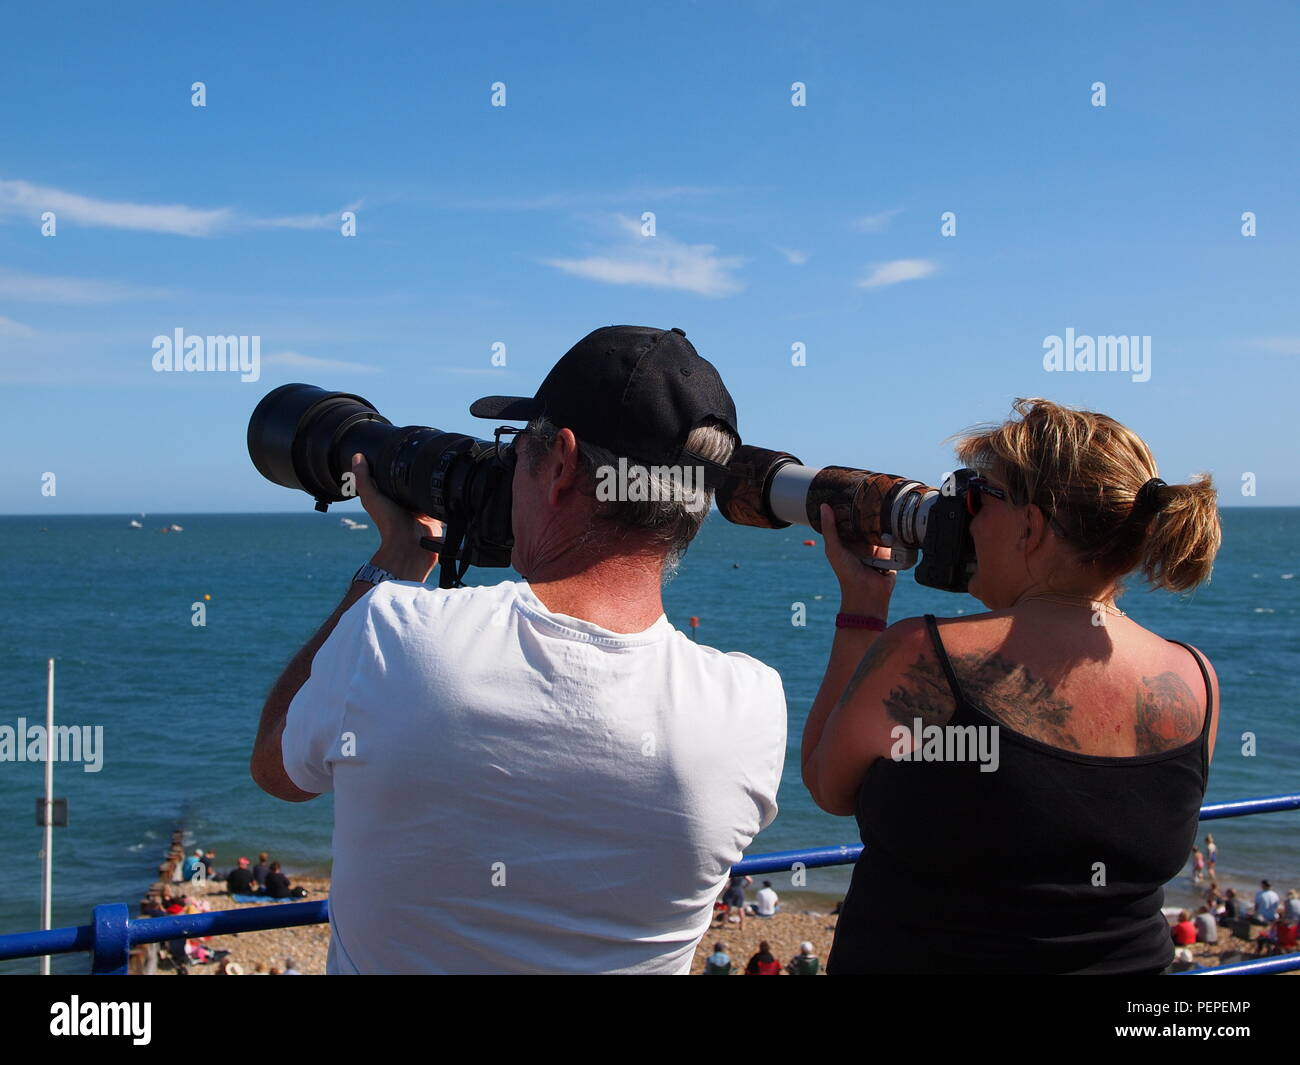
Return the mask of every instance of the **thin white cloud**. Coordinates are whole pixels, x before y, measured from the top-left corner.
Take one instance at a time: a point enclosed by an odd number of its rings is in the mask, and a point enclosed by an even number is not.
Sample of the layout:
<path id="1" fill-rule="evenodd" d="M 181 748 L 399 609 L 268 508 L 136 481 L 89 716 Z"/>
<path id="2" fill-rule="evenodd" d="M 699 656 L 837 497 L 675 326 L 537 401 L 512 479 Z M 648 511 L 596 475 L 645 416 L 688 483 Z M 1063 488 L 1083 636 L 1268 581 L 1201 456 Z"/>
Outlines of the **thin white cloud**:
<path id="1" fill-rule="evenodd" d="M 938 269 L 937 263 L 922 259 L 900 259 L 876 264 L 869 275 L 858 282 L 858 287 L 870 289 L 907 281 L 923 279 L 934 275 Z"/>
<path id="2" fill-rule="evenodd" d="M 227 208 L 203 209 L 180 205 L 159 205 L 99 200 L 62 190 L 34 185 L 23 181 L 0 180 L 0 214 L 38 216 L 45 211 L 54 211 L 59 221 L 67 220 L 86 226 L 149 231 L 188 236 L 207 236 L 230 222 L 235 212 Z"/>
<path id="3" fill-rule="evenodd" d="M 364 201 L 357 200 L 334 212 L 253 219 L 245 219 L 240 224 L 248 228 L 279 229 L 322 229 L 338 227 L 342 224 L 341 214 L 346 211 L 357 211 Z"/>
<path id="4" fill-rule="evenodd" d="M 884 211 L 858 218 L 854 223 L 854 228 L 866 233 L 879 233 L 885 231 L 894 217 L 901 213 L 903 209 L 899 208 Z"/>
<path id="5" fill-rule="evenodd" d="M 0 315 L 0 336 L 21 337 L 29 337 L 36 335 L 36 330 L 24 324 Z"/>
<path id="6" fill-rule="evenodd" d="M 149 204 L 97 199 L 68 191 L 17 180 L 0 180 L 0 216 L 25 217 L 35 221 L 46 211 L 54 212 L 58 221 L 89 227 L 121 229 L 193 237 L 208 237 L 239 229 L 266 228 L 317 229 L 339 225 L 339 212 L 262 218 L 245 214 L 233 208 L 199 208 L 181 204 Z M 359 202 L 341 210 L 355 210 Z"/>
<path id="7" fill-rule="evenodd" d="M 1300 336 L 1285 336 L 1283 337 L 1260 338 L 1253 341 L 1253 345 L 1258 349 L 1274 354 L 1291 355 L 1300 355 Z"/>
<path id="8" fill-rule="evenodd" d="M 641 236 L 641 223 L 635 219 L 619 218 L 617 224 L 623 235 L 616 246 L 604 253 L 579 259 L 544 259 L 543 263 L 573 275 L 609 284 L 636 285 L 683 290 L 710 297 L 722 297 L 740 292 L 745 286 L 733 273 L 747 261 L 740 257 L 718 255 L 716 246 L 703 244 L 688 244 L 661 233 L 651 237 Z"/>
<path id="9" fill-rule="evenodd" d="M 789 249 L 781 247 L 780 251 L 790 265 L 799 266 L 805 265 L 809 260 L 809 253 L 799 250 L 793 249 Z"/>
<path id="10" fill-rule="evenodd" d="M 367 373 L 382 372 L 380 367 L 346 361 L 329 359 L 307 355 L 292 351 L 286 351 L 266 355 L 261 359 L 263 366 L 281 366 L 299 368 L 334 370 Z"/>
<path id="11" fill-rule="evenodd" d="M 0 297 L 20 302 L 67 304 L 103 304 L 164 297 L 172 294 L 166 289 L 140 287 L 120 283 L 80 278 L 29 275 L 0 271 Z"/>
<path id="12" fill-rule="evenodd" d="M 642 203 L 649 206 L 666 200 L 709 196 L 736 191 L 727 188 L 691 186 L 649 186 L 601 192 L 581 193 L 570 192 L 543 194 L 527 197 L 485 197 L 459 201 L 450 205 L 460 209 L 537 211 L 547 210 L 586 210 L 599 205 L 606 207 Z"/>

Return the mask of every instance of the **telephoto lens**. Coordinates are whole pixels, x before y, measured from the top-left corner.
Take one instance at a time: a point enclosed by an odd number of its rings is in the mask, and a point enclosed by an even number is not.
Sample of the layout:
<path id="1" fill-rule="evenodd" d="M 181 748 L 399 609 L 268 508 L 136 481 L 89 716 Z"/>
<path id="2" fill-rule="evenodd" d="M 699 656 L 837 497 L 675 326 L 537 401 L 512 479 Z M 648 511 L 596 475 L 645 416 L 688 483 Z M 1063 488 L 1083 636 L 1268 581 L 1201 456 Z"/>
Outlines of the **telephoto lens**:
<path id="1" fill-rule="evenodd" d="M 351 457 L 358 452 L 366 457 L 373 480 L 384 495 L 414 512 L 438 519 L 447 525 L 446 537 L 438 549 L 443 566 L 440 583 L 446 588 L 458 584 L 467 566 L 508 567 L 513 543 L 510 506 L 513 465 L 501 460 L 494 442 L 422 426 L 395 427 L 361 396 L 297 383 L 280 386 L 262 398 L 249 420 L 247 439 L 250 456 L 259 473 L 275 484 L 305 492 L 314 498 L 318 511 L 357 495 L 351 472 Z M 454 572 L 447 564 L 454 560 L 460 564 Z"/>
<path id="2" fill-rule="evenodd" d="M 940 489 L 900 476 L 840 466 L 810 468 L 788 453 L 744 445 L 736 449 L 728 468 L 728 480 L 716 496 L 720 512 L 733 523 L 766 528 L 784 528 L 796 523 L 821 531 L 820 505 L 831 505 L 840 539 L 847 546 L 882 546 L 890 549 L 889 559 L 865 558 L 868 564 L 885 569 L 906 569 L 917 563 L 918 552 L 925 552 L 916 571 L 916 582 L 943 590 L 965 591 L 974 565 L 974 548 L 969 536 L 969 517 L 965 505 L 966 484 L 971 470 L 956 470 Z"/>

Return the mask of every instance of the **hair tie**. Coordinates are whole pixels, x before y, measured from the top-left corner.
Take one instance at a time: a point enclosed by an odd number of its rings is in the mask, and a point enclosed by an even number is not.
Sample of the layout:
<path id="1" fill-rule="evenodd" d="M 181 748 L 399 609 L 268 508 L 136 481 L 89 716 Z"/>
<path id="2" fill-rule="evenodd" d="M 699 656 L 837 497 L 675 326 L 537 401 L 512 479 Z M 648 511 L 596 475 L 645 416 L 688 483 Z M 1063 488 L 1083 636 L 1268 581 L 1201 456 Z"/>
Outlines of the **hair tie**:
<path id="1" fill-rule="evenodd" d="M 1168 487 L 1166 483 L 1157 476 L 1146 481 L 1137 492 L 1133 505 L 1133 513 L 1146 515 L 1158 512 L 1163 508 L 1164 500 L 1160 494 L 1160 489 Z"/>

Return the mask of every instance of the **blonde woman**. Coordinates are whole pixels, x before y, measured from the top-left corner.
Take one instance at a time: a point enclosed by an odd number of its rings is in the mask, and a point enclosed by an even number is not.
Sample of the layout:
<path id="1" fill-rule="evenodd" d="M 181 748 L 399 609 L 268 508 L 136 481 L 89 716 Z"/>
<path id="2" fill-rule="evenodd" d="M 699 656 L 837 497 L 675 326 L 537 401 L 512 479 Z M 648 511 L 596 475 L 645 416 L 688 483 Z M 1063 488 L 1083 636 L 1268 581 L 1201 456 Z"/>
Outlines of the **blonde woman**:
<path id="1" fill-rule="evenodd" d="M 879 633 L 861 618 L 885 619 L 895 579 L 870 569 L 840 543 L 830 512 L 822 512 L 828 559 L 841 584 L 843 610 L 823 683 L 809 714 L 802 747 L 803 778 L 817 804 L 833 814 L 856 816 L 865 846 L 840 916 L 827 973 L 1158 973 L 1170 965 L 1173 949 L 1162 910 L 1164 883 L 1179 875 L 1196 836 L 1216 728 L 1217 678 L 1197 649 L 1150 632 L 1117 606 L 1125 576 L 1137 569 L 1155 587 L 1185 592 L 1208 579 L 1222 535 L 1210 476 L 1166 486 L 1149 449 L 1136 434 L 1103 414 L 1070 409 L 1042 399 L 1021 399 L 1011 420 L 967 432 L 956 441 L 959 460 L 979 473 L 967 498 L 977 562 L 969 591 L 988 611 L 959 617 L 903 619 Z M 912 751 L 910 738 L 929 725 L 948 741 L 932 750 Z"/>

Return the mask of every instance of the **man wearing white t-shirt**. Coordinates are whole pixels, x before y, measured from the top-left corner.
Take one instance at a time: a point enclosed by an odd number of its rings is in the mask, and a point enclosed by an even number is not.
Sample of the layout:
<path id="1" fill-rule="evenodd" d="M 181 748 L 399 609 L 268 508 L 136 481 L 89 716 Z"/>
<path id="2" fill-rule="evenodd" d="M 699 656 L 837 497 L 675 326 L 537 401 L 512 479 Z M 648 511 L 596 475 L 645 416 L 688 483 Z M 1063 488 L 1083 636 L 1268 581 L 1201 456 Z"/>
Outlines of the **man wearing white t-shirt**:
<path id="1" fill-rule="evenodd" d="M 779 897 L 774 890 L 770 881 L 764 881 L 763 886 L 757 893 L 755 912 L 758 917 L 770 917 L 775 915 L 779 907 Z"/>
<path id="2" fill-rule="evenodd" d="M 250 768 L 259 786 L 278 798 L 302 802 L 333 790 L 335 806 L 329 973 L 686 973 L 732 864 L 773 817 L 785 750 L 785 701 L 778 674 L 747 655 L 699 646 L 672 627 L 663 613 L 660 585 L 700 526 L 738 437 L 733 403 L 713 366 L 699 356 L 681 331 L 622 326 L 596 330 L 561 359 L 533 398 L 489 397 L 470 408 L 474 416 L 529 422 L 520 442 L 501 456 L 512 466 L 513 566 L 527 581 L 437 591 L 422 586 L 437 559 L 418 542 L 441 525 L 380 496 L 362 459 L 354 463 L 361 498 L 383 539 L 334 614 L 286 669 L 266 702 Z M 651 493 L 611 495 L 599 485 L 620 457 L 654 475 L 656 466 L 695 472 Z"/>

